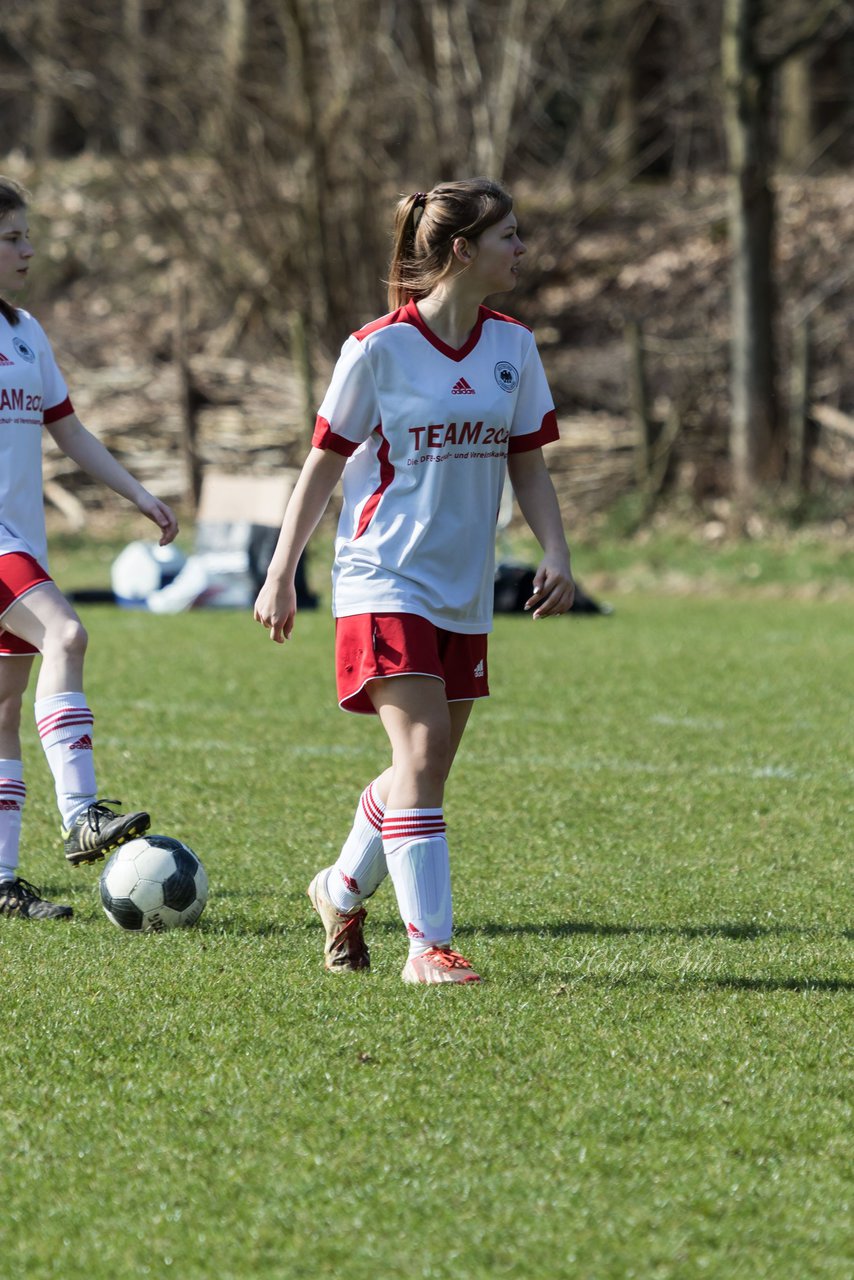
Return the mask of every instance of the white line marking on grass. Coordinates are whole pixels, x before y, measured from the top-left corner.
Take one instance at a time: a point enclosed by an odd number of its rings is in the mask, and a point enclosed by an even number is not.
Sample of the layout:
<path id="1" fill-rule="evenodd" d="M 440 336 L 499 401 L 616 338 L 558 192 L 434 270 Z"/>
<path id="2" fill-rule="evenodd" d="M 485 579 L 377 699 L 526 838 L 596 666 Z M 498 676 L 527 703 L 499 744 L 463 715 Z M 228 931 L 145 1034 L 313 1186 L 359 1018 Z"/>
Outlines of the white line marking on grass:
<path id="1" fill-rule="evenodd" d="M 208 738 L 189 739 L 181 737 L 181 747 L 185 754 L 202 760 L 209 757 L 218 750 L 226 748 L 231 756 L 255 759 L 260 756 L 270 758 L 270 744 L 243 743 L 231 741 L 219 743 Z M 298 743 L 277 743 L 275 749 L 276 756 L 324 757 L 329 756 L 352 757 L 364 755 L 368 749 L 364 746 L 339 744 L 317 745 Z M 102 733 L 98 738 L 102 746 L 133 751 L 134 755 L 160 747 L 161 739 L 155 735 L 136 735 L 131 739 Z"/>
<path id="2" fill-rule="evenodd" d="M 723 720 L 705 719 L 700 717 L 676 716 L 659 713 L 649 718 L 651 723 L 669 727 L 677 727 L 716 731 L 724 730 L 727 726 Z"/>
<path id="3" fill-rule="evenodd" d="M 655 776 L 677 776 L 685 774 L 712 777 L 738 777 L 750 780 L 808 780 L 826 776 L 826 771 L 818 772 L 802 770 L 786 765 L 731 765 L 698 767 L 691 762 L 658 764 L 645 761 L 615 758 L 570 758 L 555 756 L 536 756 L 526 754 L 514 757 L 512 763 L 515 767 L 522 763 L 529 766 L 559 768 L 575 772 L 608 772 L 620 774 L 639 774 Z M 487 752 L 477 752 L 466 750 L 465 761 L 475 764 L 511 763 L 505 757 Z M 841 770 L 843 776 L 850 776 L 847 770 Z"/>
<path id="4" fill-rule="evenodd" d="M 809 770 L 786 764 L 739 764 L 698 766 L 691 761 L 655 763 L 650 761 L 616 757 L 573 757 L 527 753 L 481 750 L 466 746 L 460 766 L 502 766 L 517 769 L 520 765 L 582 773 L 605 773 L 667 777 L 690 776 L 699 778 L 728 777 L 756 781 L 808 781 L 831 778 L 854 783 L 854 771 L 839 764 L 828 764 L 817 770 Z M 325 758 L 356 758 L 370 756 L 373 743 L 340 743 L 318 744 L 292 742 L 276 744 L 276 754 L 280 757 Z M 140 734 L 131 739 L 103 733 L 99 739 L 103 746 L 138 754 L 157 749 L 160 741 L 156 735 Z M 232 757 L 248 760 L 269 756 L 269 745 L 228 740 L 228 751 Z M 205 759 L 220 746 L 209 738 L 182 738 L 181 746 L 187 756 Z"/>
<path id="5" fill-rule="evenodd" d="M 784 764 L 742 764 L 697 766 L 689 761 L 660 763 L 617 757 L 566 757 L 523 753 L 510 758 L 505 753 L 465 748 L 464 763 L 474 765 L 498 765 L 560 768 L 572 772 L 630 774 L 671 777 L 689 774 L 696 777 L 733 777 L 751 780 L 807 781 L 834 775 L 849 781 L 854 780 L 854 772 L 845 768 L 829 766 L 817 771 Z M 369 755 L 373 744 L 344 744 L 340 743 L 320 744 L 293 742 L 277 744 L 276 752 L 279 757 L 322 758 L 326 757 L 355 758 Z M 232 755 L 254 758 L 258 755 L 268 755 L 268 747 L 263 745 L 230 742 L 228 749 Z M 181 740 L 185 751 L 198 753 L 200 757 L 211 751 L 210 739 Z M 138 750 L 145 748 L 145 739 L 137 738 L 125 744 Z M 126 740 L 105 738 L 106 742 L 121 746 Z M 155 746 L 158 740 L 152 737 L 150 745 Z"/>

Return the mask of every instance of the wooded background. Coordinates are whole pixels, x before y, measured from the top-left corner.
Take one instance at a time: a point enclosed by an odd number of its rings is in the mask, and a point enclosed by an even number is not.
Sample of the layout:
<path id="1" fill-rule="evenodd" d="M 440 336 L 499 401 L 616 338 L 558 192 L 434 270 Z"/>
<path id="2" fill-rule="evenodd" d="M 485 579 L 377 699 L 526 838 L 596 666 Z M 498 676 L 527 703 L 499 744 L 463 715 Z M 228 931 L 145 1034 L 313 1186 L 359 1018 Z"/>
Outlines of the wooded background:
<path id="1" fill-rule="evenodd" d="M 348 331 L 386 309 L 384 285 L 392 208 L 398 195 L 449 178 L 489 173 L 511 186 L 530 251 L 519 293 L 494 302 L 534 325 L 554 390 L 564 441 L 550 457 L 565 500 L 595 508 L 633 490 L 654 502 L 676 485 L 702 500 L 727 498 L 739 513 L 784 493 L 820 493 L 842 508 L 854 474 L 854 364 L 850 332 L 854 283 L 854 5 L 851 0 L 170 0 L 4 0 L 0 37 L 0 110 L 6 155 L 2 167 L 31 187 L 41 258 L 30 301 L 80 369 L 66 370 L 83 406 L 114 420 L 128 465 L 174 462 L 171 486 L 197 490 L 200 465 L 211 460 L 261 469 L 299 460 L 329 365 Z"/>

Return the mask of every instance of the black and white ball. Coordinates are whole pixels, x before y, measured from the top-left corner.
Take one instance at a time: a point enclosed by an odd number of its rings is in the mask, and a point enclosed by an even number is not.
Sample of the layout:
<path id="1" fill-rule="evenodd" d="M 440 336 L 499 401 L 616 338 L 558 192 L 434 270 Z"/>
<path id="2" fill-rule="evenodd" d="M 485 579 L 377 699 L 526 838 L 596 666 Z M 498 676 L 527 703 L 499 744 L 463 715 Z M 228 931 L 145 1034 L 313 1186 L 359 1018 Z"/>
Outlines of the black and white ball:
<path id="1" fill-rule="evenodd" d="M 194 923 L 202 913 L 208 897 L 208 878 L 197 854 L 179 840 L 163 835 L 149 834 L 122 845 L 109 859 L 100 877 L 101 902 L 109 919 L 120 928 L 131 931 L 162 931 Z"/>

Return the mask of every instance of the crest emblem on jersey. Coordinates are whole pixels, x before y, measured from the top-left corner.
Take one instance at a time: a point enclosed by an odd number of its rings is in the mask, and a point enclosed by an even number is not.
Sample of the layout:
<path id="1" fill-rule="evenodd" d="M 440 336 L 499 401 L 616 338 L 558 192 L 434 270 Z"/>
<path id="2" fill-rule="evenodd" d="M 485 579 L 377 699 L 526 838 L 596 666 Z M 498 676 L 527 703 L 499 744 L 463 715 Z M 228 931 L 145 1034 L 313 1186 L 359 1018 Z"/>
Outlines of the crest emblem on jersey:
<path id="1" fill-rule="evenodd" d="M 35 354 L 29 346 L 18 337 L 15 337 L 13 344 L 16 351 L 27 363 L 35 363 Z"/>
<path id="2" fill-rule="evenodd" d="M 515 390 L 519 383 L 519 374 L 516 368 L 508 362 L 497 362 L 494 370 L 496 381 L 501 388 L 509 393 Z"/>

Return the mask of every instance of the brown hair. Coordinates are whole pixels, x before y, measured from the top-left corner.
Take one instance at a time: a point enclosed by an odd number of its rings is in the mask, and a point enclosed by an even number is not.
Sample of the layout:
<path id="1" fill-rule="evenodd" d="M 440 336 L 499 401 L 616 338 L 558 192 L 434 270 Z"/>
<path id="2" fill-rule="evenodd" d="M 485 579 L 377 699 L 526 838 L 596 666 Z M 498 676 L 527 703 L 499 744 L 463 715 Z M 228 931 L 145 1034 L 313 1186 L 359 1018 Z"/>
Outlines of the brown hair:
<path id="1" fill-rule="evenodd" d="M 29 193 L 19 184 L 11 178 L 0 176 L 0 221 L 10 213 L 27 208 L 28 198 Z M 11 325 L 17 325 L 19 321 L 19 315 L 17 309 L 0 297 L 0 312 Z"/>
<path id="2" fill-rule="evenodd" d="M 388 304 L 392 310 L 427 295 L 447 272 L 453 259 L 453 242 L 458 236 L 474 240 L 484 231 L 508 215 L 512 209 L 512 200 L 508 192 L 498 183 L 490 179 L 478 178 L 439 184 L 429 192 L 417 192 L 400 200 L 396 209 L 393 236 L 393 246 L 388 279 Z"/>

